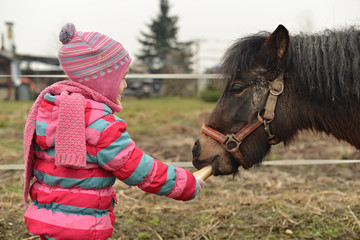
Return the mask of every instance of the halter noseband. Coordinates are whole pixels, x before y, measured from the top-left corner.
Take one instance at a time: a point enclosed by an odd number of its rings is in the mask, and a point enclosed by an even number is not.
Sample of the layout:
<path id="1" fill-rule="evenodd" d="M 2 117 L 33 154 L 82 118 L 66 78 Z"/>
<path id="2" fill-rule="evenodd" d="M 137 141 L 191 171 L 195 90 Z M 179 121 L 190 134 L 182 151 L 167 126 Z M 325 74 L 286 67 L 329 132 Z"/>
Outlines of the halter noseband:
<path id="1" fill-rule="evenodd" d="M 205 134 L 219 142 L 225 149 L 227 151 L 233 155 L 233 156 L 238 162 L 241 165 L 246 169 L 251 167 L 244 156 L 241 152 L 239 148 L 242 142 L 246 137 L 264 123 L 264 129 L 267 135 L 267 142 L 271 145 L 275 145 L 280 143 L 279 139 L 271 133 L 269 125 L 274 118 L 275 114 L 275 109 L 278 97 L 283 91 L 284 87 L 283 78 L 285 73 L 280 73 L 280 75 L 270 83 L 269 88 L 269 94 L 265 106 L 263 110 L 259 111 L 256 121 L 255 121 L 244 126 L 239 132 L 225 135 L 210 127 L 204 124 L 201 131 Z M 264 111 L 263 117 L 260 115 Z"/>

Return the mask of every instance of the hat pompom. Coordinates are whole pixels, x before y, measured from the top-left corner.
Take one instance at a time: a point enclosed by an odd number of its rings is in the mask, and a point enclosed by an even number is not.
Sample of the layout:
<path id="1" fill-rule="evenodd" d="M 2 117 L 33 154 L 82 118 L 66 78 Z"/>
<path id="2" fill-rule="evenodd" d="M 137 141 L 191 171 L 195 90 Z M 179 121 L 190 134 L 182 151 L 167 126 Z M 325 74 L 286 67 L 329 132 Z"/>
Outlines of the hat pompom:
<path id="1" fill-rule="evenodd" d="M 59 40 L 64 44 L 65 44 L 69 43 L 72 39 L 76 32 L 76 30 L 74 24 L 70 23 L 67 23 L 62 29 L 59 35 Z"/>

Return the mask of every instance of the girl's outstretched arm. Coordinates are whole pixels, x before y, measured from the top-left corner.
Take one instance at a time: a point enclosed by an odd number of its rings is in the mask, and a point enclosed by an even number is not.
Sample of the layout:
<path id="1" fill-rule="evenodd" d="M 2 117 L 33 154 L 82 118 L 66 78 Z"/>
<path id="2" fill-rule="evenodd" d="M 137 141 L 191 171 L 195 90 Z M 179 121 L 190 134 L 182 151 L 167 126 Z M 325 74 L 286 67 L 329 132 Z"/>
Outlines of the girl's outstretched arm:
<path id="1" fill-rule="evenodd" d="M 95 149 L 97 161 L 97 163 L 105 169 L 112 172 L 119 179 L 131 186 L 138 186 L 143 191 L 179 200 L 187 201 L 193 199 L 200 191 L 204 184 L 203 180 L 195 178 L 193 174 L 187 170 L 182 168 L 176 168 L 169 164 L 164 163 L 144 153 L 140 148 L 136 147 L 134 142 L 126 131 L 126 126 L 125 122 L 117 118 L 116 120 L 108 124 L 106 128 L 102 131 Z"/>

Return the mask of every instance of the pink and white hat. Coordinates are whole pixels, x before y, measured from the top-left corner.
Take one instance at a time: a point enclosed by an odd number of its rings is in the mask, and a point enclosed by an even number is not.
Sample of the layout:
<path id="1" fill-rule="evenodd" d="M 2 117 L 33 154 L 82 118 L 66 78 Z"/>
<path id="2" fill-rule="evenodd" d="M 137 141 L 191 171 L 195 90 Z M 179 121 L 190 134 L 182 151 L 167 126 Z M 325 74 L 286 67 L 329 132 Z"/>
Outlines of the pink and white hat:
<path id="1" fill-rule="evenodd" d="M 107 36 L 97 32 L 82 32 L 76 31 L 75 26 L 71 23 L 67 23 L 62 29 L 59 36 L 60 40 L 63 44 L 58 53 L 58 57 L 61 65 L 70 80 L 81 83 L 102 94 L 102 95 L 115 102 L 119 91 L 120 83 L 124 76 L 131 62 L 131 58 L 129 54 L 122 44 L 114 40 Z"/>

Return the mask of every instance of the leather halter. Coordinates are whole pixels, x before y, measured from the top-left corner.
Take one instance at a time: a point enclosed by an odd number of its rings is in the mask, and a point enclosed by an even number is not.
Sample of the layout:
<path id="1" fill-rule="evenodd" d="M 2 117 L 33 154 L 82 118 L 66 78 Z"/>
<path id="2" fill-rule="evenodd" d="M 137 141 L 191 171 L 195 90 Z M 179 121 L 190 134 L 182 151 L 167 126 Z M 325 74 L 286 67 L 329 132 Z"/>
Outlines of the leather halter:
<path id="1" fill-rule="evenodd" d="M 269 84 L 269 94 L 264 109 L 259 112 L 256 120 L 252 123 L 246 125 L 238 132 L 225 135 L 210 127 L 204 124 L 201 131 L 205 134 L 219 142 L 238 162 L 241 165 L 246 169 L 251 167 L 244 156 L 241 152 L 239 148 L 243 140 L 250 134 L 260 126 L 264 123 L 264 129 L 267 135 L 267 141 L 270 145 L 274 145 L 280 143 L 279 139 L 271 133 L 269 125 L 274 118 L 275 114 L 275 109 L 278 97 L 282 93 L 284 89 L 284 85 L 283 81 L 284 73 L 280 73 L 280 75 Z M 261 114 L 264 110 L 264 113 L 261 117 Z"/>

